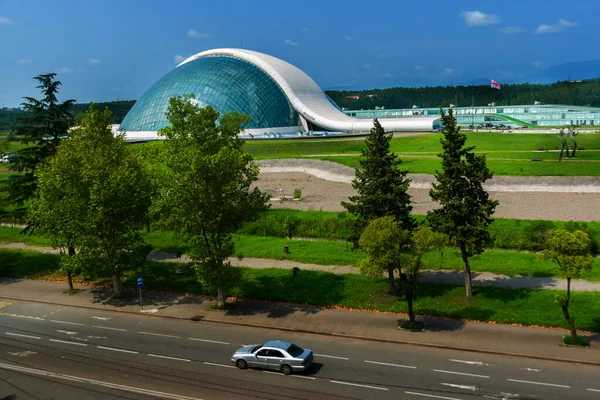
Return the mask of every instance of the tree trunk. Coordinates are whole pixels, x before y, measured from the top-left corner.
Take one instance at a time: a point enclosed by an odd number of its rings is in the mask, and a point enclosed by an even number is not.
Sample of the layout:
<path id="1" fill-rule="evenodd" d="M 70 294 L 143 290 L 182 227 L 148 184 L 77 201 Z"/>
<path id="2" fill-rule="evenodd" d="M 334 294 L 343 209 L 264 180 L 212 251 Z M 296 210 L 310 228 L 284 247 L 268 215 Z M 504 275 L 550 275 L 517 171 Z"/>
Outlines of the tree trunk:
<path id="1" fill-rule="evenodd" d="M 573 338 L 577 337 L 577 334 L 574 322 L 574 320 L 569 314 L 568 309 L 570 301 L 570 288 L 571 278 L 567 278 L 567 296 L 565 304 L 561 304 L 561 308 L 566 321 L 568 323 L 571 334 Z"/>
<path id="2" fill-rule="evenodd" d="M 113 290 L 114 294 L 118 297 L 122 295 L 123 291 L 123 287 L 122 284 L 120 271 L 114 271 L 112 276 L 113 284 Z"/>
<path id="3" fill-rule="evenodd" d="M 223 286 L 219 286 L 217 289 L 217 302 L 219 306 L 224 306 L 226 302 L 224 290 Z"/>
<path id="4" fill-rule="evenodd" d="M 412 323 L 415 323 L 415 315 L 413 307 L 413 297 L 412 282 L 405 285 L 406 289 L 406 296 L 408 308 L 409 321 Z"/>
<path id="5" fill-rule="evenodd" d="M 392 295 L 396 293 L 395 285 L 394 270 L 393 268 L 389 268 L 388 271 L 389 286 L 388 293 Z"/>
<path id="6" fill-rule="evenodd" d="M 465 283 L 466 297 L 471 298 L 472 296 L 472 279 L 470 267 L 468 257 L 464 245 L 460 246 L 463 265 Z"/>
<path id="7" fill-rule="evenodd" d="M 67 274 L 69 290 L 73 291 L 74 289 L 72 279 L 72 273 L 70 269 L 67 270 Z M 75 255 L 75 250 L 73 246 L 68 246 L 68 253 L 69 257 L 71 257 Z"/>

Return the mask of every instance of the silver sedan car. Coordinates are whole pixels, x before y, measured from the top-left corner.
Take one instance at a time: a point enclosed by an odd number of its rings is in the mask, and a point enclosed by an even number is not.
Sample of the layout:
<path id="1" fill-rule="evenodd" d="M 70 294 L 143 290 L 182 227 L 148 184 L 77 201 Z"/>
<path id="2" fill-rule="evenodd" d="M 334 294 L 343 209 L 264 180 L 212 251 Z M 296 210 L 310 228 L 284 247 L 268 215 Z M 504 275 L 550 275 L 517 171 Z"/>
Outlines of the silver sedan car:
<path id="1" fill-rule="evenodd" d="M 313 354 L 312 350 L 304 349 L 292 343 L 277 340 L 273 340 L 263 344 L 247 345 L 237 350 L 232 357 L 232 361 L 238 368 L 243 369 L 250 367 L 269 369 L 280 371 L 286 375 L 290 375 L 295 371 L 305 371 L 310 367 L 313 361 Z"/>

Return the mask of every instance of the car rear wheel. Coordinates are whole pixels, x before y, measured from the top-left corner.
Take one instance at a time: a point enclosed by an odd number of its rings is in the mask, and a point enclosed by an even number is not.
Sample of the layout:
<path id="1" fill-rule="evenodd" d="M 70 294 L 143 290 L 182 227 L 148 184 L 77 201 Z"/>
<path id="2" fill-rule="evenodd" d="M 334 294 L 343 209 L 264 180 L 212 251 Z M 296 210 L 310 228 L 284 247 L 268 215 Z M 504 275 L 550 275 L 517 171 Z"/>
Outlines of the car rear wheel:
<path id="1" fill-rule="evenodd" d="M 240 369 L 247 369 L 248 366 L 246 361 L 242 359 L 238 359 L 236 362 L 236 366 Z"/>
<path id="2" fill-rule="evenodd" d="M 285 375 L 291 375 L 293 372 L 293 368 L 290 366 L 286 364 L 283 364 L 281 368 L 281 372 Z"/>

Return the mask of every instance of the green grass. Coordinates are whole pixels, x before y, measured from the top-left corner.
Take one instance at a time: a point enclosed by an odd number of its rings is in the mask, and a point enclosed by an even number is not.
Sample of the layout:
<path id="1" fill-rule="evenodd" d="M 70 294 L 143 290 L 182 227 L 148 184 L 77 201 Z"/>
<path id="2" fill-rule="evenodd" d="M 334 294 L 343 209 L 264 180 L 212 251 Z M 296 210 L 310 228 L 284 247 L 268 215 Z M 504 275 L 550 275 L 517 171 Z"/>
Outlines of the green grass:
<path id="1" fill-rule="evenodd" d="M 302 270 L 293 281 L 291 271 L 279 269 L 243 269 L 242 279 L 229 291 L 231 295 L 242 298 L 323 306 L 406 313 L 406 302 L 385 293 L 388 284 L 386 278 L 372 278 L 355 274 L 337 275 L 328 273 Z M 485 287 L 473 287 L 474 296 L 470 301 L 464 297 L 464 287 L 451 285 L 420 284 L 415 302 L 416 313 L 422 315 L 504 323 L 558 327 L 566 328 L 559 306 L 554 303 L 554 298 L 563 292 L 550 290 L 512 289 Z M 181 264 L 151 262 L 138 271 L 130 271 L 124 274 L 124 286 L 131 289 L 135 288 L 135 276 L 140 273 L 144 276 L 146 289 L 199 294 L 205 292 L 192 270 L 177 276 L 174 271 L 181 268 Z M 0 262 L 3 276 L 28 279 L 50 279 L 55 280 L 61 276 L 57 271 L 59 256 L 25 251 L 14 251 L 0 250 Z M 600 332 L 600 293 L 578 292 L 573 294 L 570 310 L 577 323 L 578 329 Z M 111 279 L 96 279 L 94 283 L 109 285 Z"/>
<path id="2" fill-rule="evenodd" d="M 498 132 L 469 132 L 467 145 L 474 146 L 477 153 L 486 153 L 488 158 L 488 166 L 497 175 L 554 176 L 600 176 L 600 138 L 600 134 L 588 134 L 578 136 L 578 145 L 587 149 L 577 153 L 577 159 L 558 162 L 558 152 L 536 152 L 540 148 L 554 150 L 560 144 L 555 135 L 537 134 L 502 134 Z M 363 140 L 329 139 L 325 140 L 272 140 L 246 141 L 246 149 L 257 159 L 292 158 L 309 157 L 336 162 L 355 168 L 359 166 L 358 162 Z M 413 173 L 433 173 L 441 168 L 441 164 L 436 155 L 441 151 L 440 134 L 393 138 L 390 149 L 399 155 L 403 162 L 402 167 Z M 532 158 L 543 158 L 542 162 L 531 161 Z"/>

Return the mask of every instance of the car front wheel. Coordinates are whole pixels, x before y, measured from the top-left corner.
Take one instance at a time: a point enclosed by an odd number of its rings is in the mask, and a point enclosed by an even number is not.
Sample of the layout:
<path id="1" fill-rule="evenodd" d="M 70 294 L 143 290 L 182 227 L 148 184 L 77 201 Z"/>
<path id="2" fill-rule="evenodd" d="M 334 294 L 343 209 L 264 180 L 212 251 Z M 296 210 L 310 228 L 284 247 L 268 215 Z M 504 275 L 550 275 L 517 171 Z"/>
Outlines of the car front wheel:
<path id="1" fill-rule="evenodd" d="M 281 368 L 281 372 L 285 375 L 290 375 L 294 372 L 293 371 L 292 367 L 286 364 L 284 364 Z"/>
<path id="2" fill-rule="evenodd" d="M 242 359 L 238 359 L 236 362 L 236 366 L 240 369 L 247 369 L 248 366 L 246 361 Z"/>

